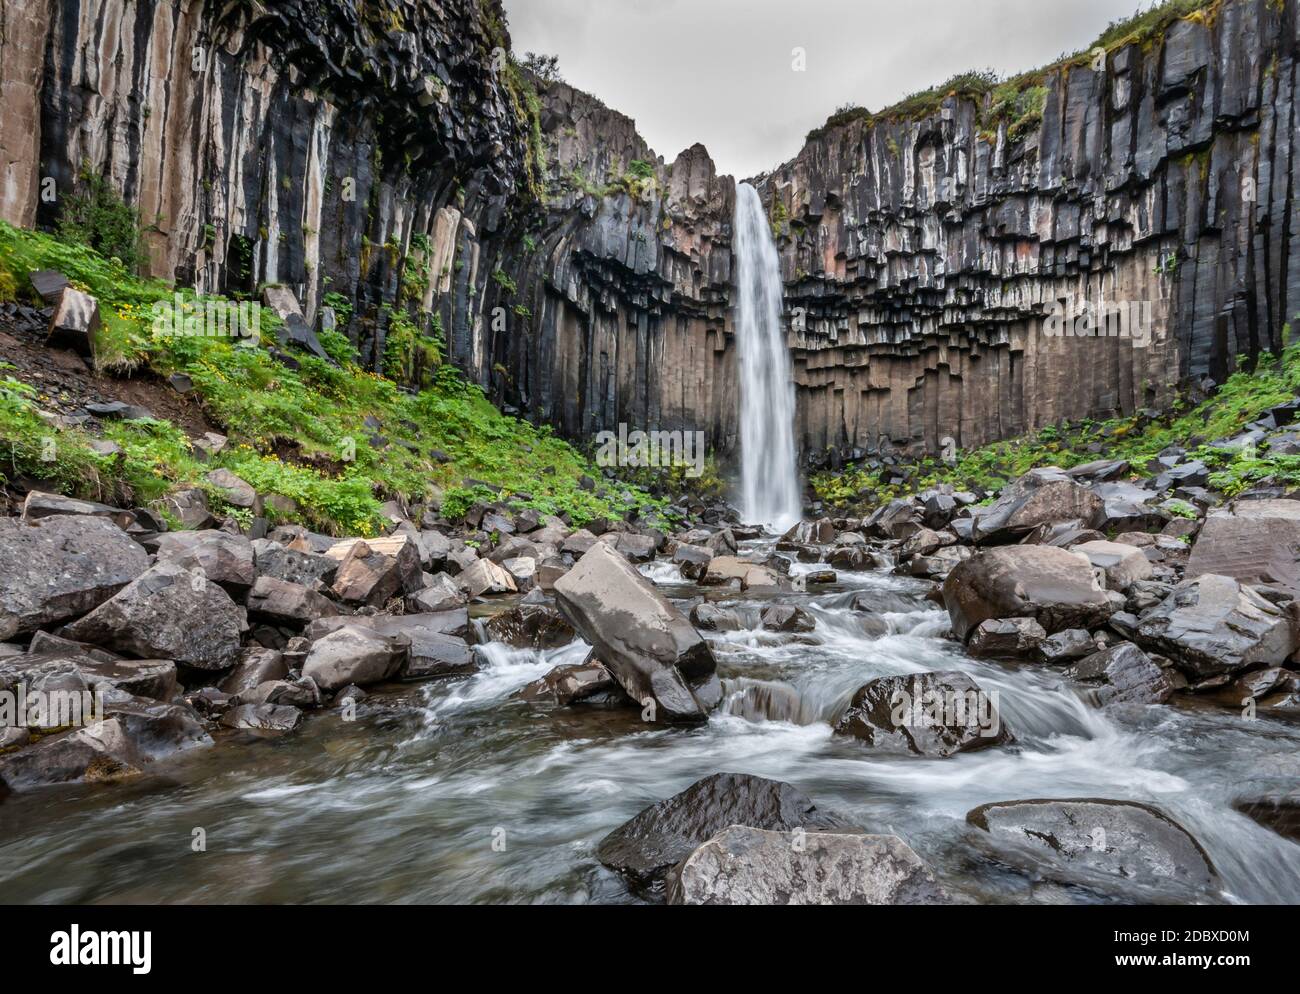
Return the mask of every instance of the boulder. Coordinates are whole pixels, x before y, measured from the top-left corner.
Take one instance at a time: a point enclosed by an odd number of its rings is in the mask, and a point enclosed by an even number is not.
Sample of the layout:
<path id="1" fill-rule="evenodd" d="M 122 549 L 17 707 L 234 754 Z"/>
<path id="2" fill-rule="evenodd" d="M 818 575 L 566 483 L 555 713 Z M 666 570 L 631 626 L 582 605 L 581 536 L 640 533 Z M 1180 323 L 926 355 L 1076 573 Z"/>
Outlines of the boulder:
<path id="1" fill-rule="evenodd" d="M 402 635 L 411 642 L 405 658 L 397 674 L 402 680 L 417 680 L 458 676 L 474 672 L 479 667 L 474 652 L 465 640 L 453 635 L 438 633 L 428 633 L 412 630 L 411 634 Z"/>
<path id="2" fill-rule="evenodd" d="M 802 829 L 806 831 L 848 829 L 842 820 L 819 809 L 813 801 L 791 784 L 744 774 L 717 773 L 698 781 L 678 794 L 649 806 L 605 837 L 597 847 L 597 858 L 607 867 L 627 877 L 635 886 L 648 887 L 662 880 L 667 872 L 715 835 L 733 825 L 781 832 Z"/>
<path id="3" fill-rule="evenodd" d="M 834 733 L 856 737 L 879 751 L 944 758 L 959 752 L 972 751 L 1013 742 L 1015 738 L 1004 725 L 996 706 L 996 695 L 985 694 L 968 676 L 956 670 L 884 677 L 867 682 L 856 691 L 849 704 L 834 723 Z"/>
<path id="4" fill-rule="evenodd" d="M 737 614 L 733 611 L 717 607 L 707 603 L 701 603 L 693 606 L 690 612 L 689 619 L 696 628 L 701 630 L 718 632 L 739 630 L 743 627 Z"/>
<path id="5" fill-rule="evenodd" d="M 304 676 L 292 681 L 283 679 L 266 681 L 238 695 L 238 704 L 255 704 L 287 705 L 303 709 L 320 707 L 322 699 L 320 690 L 313 680 Z"/>
<path id="6" fill-rule="evenodd" d="M 337 545 L 328 552 L 329 556 L 340 560 L 332 587 L 335 596 L 346 603 L 382 607 L 393 597 L 416 593 L 424 587 L 419 553 L 415 543 L 402 535 L 398 540 L 352 541 L 342 550 Z"/>
<path id="7" fill-rule="evenodd" d="M 190 570 L 173 563 L 158 563 L 87 615 L 63 629 L 68 638 L 94 643 L 142 659 L 169 659 L 200 670 L 221 670 L 234 664 L 238 656 L 241 632 L 245 623 L 244 613 L 221 587 L 207 579 L 201 570 Z"/>
<path id="8" fill-rule="evenodd" d="M 45 737 L 15 752 L 0 755 L 0 781 L 13 790 L 52 783 L 83 782 L 110 782 L 138 775 L 145 760 L 137 753 L 119 720 L 110 718 L 82 728 Z"/>
<path id="9" fill-rule="evenodd" d="M 94 357 L 96 341 L 101 322 L 99 305 L 96 298 L 67 284 L 54 305 L 46 344 L 53 346 L 71 348 L 84 357 Z"/>
<path id="10" fill-rule="evenodd" d="M 597 655 L 632 698 L 643 704 L 654 701 L 656 720 L 681 721 L 703 721 L 722 698 L 713 655 L 708 645 L 677 608 L 656 590 L 628 561 L 604 543 L 596 543 L 571 570 L 555 582 L 555 594 L 560 611 L 579 634 L 594 647 Z"/>
<path id="11" fill-rule="evenodd" d="M 582 664 L 559 665 L 520 690 L 516 696 L 534 702 L 546 702 L 564 706 L 580 703 L 597 704 L 632 703 L 607 668 L 597 660 L 590 658 Z"/>
<path id="12" fill-rule="evenodd" d="M 714 556 L 698 581 L 702 585 L 727 585 L 739 580 L 741 590 L 779 586 L 779 579 L 773 571 L 761 564 L 732 556 Z"/>
<path id="13" fill-rule="evenodd" d="M 199 718 L 187 705 L 140 698 L 121 691 L 107 693 L 104 708 L 105 715 L 120 725 L 136 755 L 149 763 L 192 749 L 212 745 L 212 741 Z"/>
<path id="14" fill-rule="evenodd" d="M 486 559 L 478 559 L 460 573 L 457 579 L 461 589 L 469 599 L 474 599 L 487 595 L 513 593 L 517 591 L 518 587 L 512 575 L 502 567 Z"/>
<path id="15" fill-rule="evenodd" d="M 147 552 L 109 520 L 99 517 L 59 516 L 44 518 L 31 525 L 0 530 L 0 640 L 55 625 L 80 616 L 98 607 L 146 571 L 149 564 Z"/>
<path id="16" fill-rule="evenodd" d="M 278 542 L 267 539 L 258 539 L 251 543 L 256 571 L 260 575 L 316 589 L 320 585 L 332 585 L 337 572 L 340 561 L 325 555 L 289 549 Z"/>
<path id="17" fill-rule="evenodd" d="M 291 732 L 298 727 L 302 719 L 302 711 L 298 708 L 290 705 L 258 704 L 240 704 L 225 713 L 221 719 L 221 724 L 226 728 L 268 735 L 277 735 Z"/>
<path id="18" fill-rule="evenodd" d="M 1148 805 L 1117 800 L 1085 798 L 1057 800 L 1013 800 L 982 805 L 966 814 L 967 822 L 984 835 L 980 837 L 1002 860 L 1068 882 L 1105 886 L 1108 877 L 1139 884 L 1181 883 L 1199 892 L 1218 886 L 1217 874 L 1204 849 L 1187 830 L 1159 810 Z"/>
<path id="19" fill-rule="evenodd" d="M 206 479 L 221 495 L 227 504 L 237 508 L 252 509 L 257 503 L 257 495 L 255 489 L 248 483 L 228 469 L 221 468 L 206 473 Z"/>
<path id="20" fill-rule="evenodd" d="M 1032 470 L 1004 489 L 1000 497 L 975 520 L 971 537 L 978 544 L 995 544 L 1014 541 L 1041 525 L 1077 519 L 1090 524 L 1103 508 L 1103 500 L 1057 467 Z"/>
<path id="21" fill-rule="evenodd" d="M 202 490 L 195 488 L 190 488 L 169 494 L 161 500 L 162 507 L 180 524 L 182 530 L 200 530 L 210 528 L 215 522 L 208 505 L 206 496 Z"/>
<path id="22" fill-rule="evenodd" d="M 1096 652 L 1098 643 L 1089 632 L 1083 629 L 1067 629 L 1046 638 L 1038 648 L 1039 658 L 1046 662 L 1053 663 L 1065 662 L 1086 657 Z"/>
<path id="23" fill-rule="evenodd" d="M 62 515 L 101 517 L 111 521 L 125 531 L 134 523 L 134 515 L 129 511 L 92 501 L 82 500 L 62 495 L 36 491 L 30 491 L 24 500 L 22 510 L 22 520 L 27 524 L 44 518 Z"/>
<path id="24" fill-rule="evenodd" d="M 220 585 L 235 597 L 245 595 L 257 577 L 253 546 L 245 537 L 218 530 L 170 532 L 158 535 L 151 545 L 157 552 L 157 562 L 174 563 L 188 569 L 200 568 L 209 580 Z"/>
<path id="25" fill-rule="evenodd" d="M 414 638 L 427 634 L 440 634 L 451 635 L 464 639 L 469 637 L 470 631 L 468 611 L 464 608 L 440 612 L 400 615 L 383 615 L 325 618 L 316 620 L 305 629 L 304 634 L 308 639 L 314 641 L 345 626 L 364 627 L 385 637 L 400 636 Z"/>
<path id="26" fill-rule="evenodd" d="M 682 543 L 677 545 L 671 557 L 671 561 L 678 566 L 679 570 L 685 579 L 696 580 L 703 576 L 713 558 L 713 552 L 706 547 Z"/>
<path id="27" fill-rule="evenodd" d="M 259 576 L 249 592 L 246 603 L 250 616 L 275 623 L 300 626 L 318 618 L 338 615 L 342 613 L 337 605 L 318 592 L 305 586 L 267 576 Z"/>
<path id="28" fill-rule="evenodd" d="M 579 529 L 565 539 L 561 547 L 561 551 L 577 557 L 585 555 L 598 541 L 597 536 L 585 529 Z"/>
<path id="29" fill-rule="evenodd" d="M 416 593 L 408 594 L 405 600 L 405 607 L 408 612 L 419 613 L 447 611 L 464 606 L 467 600 L 466 596 L 454 579 L 444 573 L 440 573 L 432 577 L 426 577 L 426 586 Z"/>
<path id="30" fill-rule="evenodd" d="M 1232 805 L 1235 809 L 1282 836 L 1296 842 L 1300 842 L 1300 790 L 1279 791 L 1239 799 Z"/>
<path id="31" fill-rule="evenodd" d="M 1085 657 L 1068 671 L 1069 676 L 1078 681 L 1095 685 L 1089 689 L 1090 702 L 1101 707 L 1126 704 L 1157 704 L 1165 702 L 1174 691 L 1174 685 L 1164 670 L 1136 645 L 1128 642 L 1123 642 Z"/>
<path id="32" fill-rule="evenodd" d="M 665 882 L 668 905 L 925 905 L 950 903 L 929 867 L 897 836 L 769 831 L 735 824 L 714 835 L 670 871 Z"/>
<path id="33" fill-rule="evenodd" d="M 762 627 L 770 631 L 793 632 L 812 632 L 816 626 L 815 619 L 801 608 L 784 604 L 771 604 L 763 612 L 761 618 Z"/>
<path id="34" fill-rule="evenodd" d="M 1022 545 L 985 549 L 953 568 L 943 584 L 943 598 L 951 619 L 954 634 L 963 641 L 983 620 L 1017 617 L 1034 618 L 1049 634 L 1068 628 L 1091 628 L 1103 623 L 1116 608 L 1097 582 L 1087 558 L 1063 549 L 1042 545 Z"/>
<path id="35" fill-rule="evenodd" d="M 314 642 L 307 655 L 303 668 L 303 674 L 310 677 L 322 690 L 333 691 L 352 683 L 362 686 L 388 679 L 398 673 L 407 655 L 411 640 L 400 636 L 387 636 L 357 625 L 346 625 Z"/>
<path id="36" fill-rule="evenodd" d="M 1277 606 L 1253 589 L 1232 578 L 1213 574 L 1203 574 L 1178 584 L 1164 602 L 1144 614 L 1131 638 L 1140 645 L 1170 657 L 1180 669 L 1196 677 L 1209 677 L 1254 665 L 1275 666 L 1284 661 L 1298 648 L 1296 626 L 1290 611 Z"/>
<path id="37" fill-rule="evenodd" d="M 488 641 L 502 642 L 518 648 L 549 649 L 558 648 L 574 641 L 577 637 L 573 628 L 558 612 L 547 606 L 534 604 L 521 604 L 513 609 L 495 616 L 487 622 L 485 629 Z"/>
<path id="38" fill-rule="evenodd" d="M 967 648 L 972 656 L 1029 658 L 1048 637 L 1040 624 L 1032 618 L 990 619 L 983 620 L 975 629 L 968 640 Z"/>
<path id="39" fill-rule="evenodd" d="M 1228 576 L 1248 584 L 1276 584 L 1300 593 L 1300 517 L 1300 500 L 1238 500 L 1231 510 L 1215 510 L 1208 515 L 1192 547 L 1184 578 L 1191 579 L 1204 574 Z"/>
<path id="40" fill-rule="evenodd" d="M 1124 592 L 1136 582 L 1150 579 L 1152 575 L 1152 564 L 1141 549 L 1134 546 L 1108 541 L 1088 541 L 1073 546 L 1071 551 L 1086 556 L 1092 566 L 1104 573 L 1107 589 Z"/>
<path id="41" fill-rule="evenodd" d="M 278 651 L 257 646 L 251 646 L 242 650 L 238 661 L 233 670 L 221 680 L 217 688 L 224 693 L 233 696 L 238 696 L 265 682 L 286 679 L 288 675 L 288 667 L 281 653 Z"/>

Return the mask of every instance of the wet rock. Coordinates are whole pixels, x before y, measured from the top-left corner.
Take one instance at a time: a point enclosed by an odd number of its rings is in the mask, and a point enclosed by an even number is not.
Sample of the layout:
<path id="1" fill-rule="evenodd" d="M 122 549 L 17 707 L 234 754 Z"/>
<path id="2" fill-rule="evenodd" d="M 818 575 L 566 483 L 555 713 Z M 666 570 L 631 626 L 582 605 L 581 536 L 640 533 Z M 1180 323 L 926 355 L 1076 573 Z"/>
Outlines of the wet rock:
<path id="1" fill-rule="evenodd" d="M 178 681 L 176 664 L 168 659 L 131 659 L 117 658 L 109 660 L 91 657 L 75 659 L 76 666 L 92 689 L 112 689 L 140 698 L 149 698 L 161 701 L 171 701 L 178 693 Z"/>
<path id="2" fill-rule="evenodd" d="M 743 627 L 737 614 L 733 611 L 717 607 L 707 603 L 701 603 L 693 606 L 689 616 L 691 623 L 698 629 L 719 632 L 739 630 Z"/>
<path id="3" fill-rule="evenodd" d="M 1047 663 L 1060 663 L 1083 658 L 1096 652 L 1098 647 L 1096 641 L 1088 631 L 1081 629 L 1067 629 L 1046 638 L 1038 648 L 1038 657 Z"/>
<path id="4" fill-rule="evenodd" d="M 292 681 L 283 679 L 266 681 L 238 695 L 238 704 L 256 704 L 287 705 L 302 709 L 320 708 L 322 701 L 321 692 L 313 680 L 305 676 Z"/>
<path id="5" fill-rule="evenodd" d="M 1077 519 L 1089 524 L 1103 508 L 1103 500 L 1059 469 L 1050 467 L 1030 471 L 1005 489 L 1000 497 L 975 520 L 972 536 L 976 544 L 994 544 L 1016 540 L 1041 525 Z"/>
<path id="6" fill-rule="evenodd" d="M 300 626 L 318 618 L 332 616 L 342 613 L 337 605 L 318 592 L 302 585 L 281 580 L 268 576 L 260 576 L 256 581 L 248 595 L 246 603 L 250 615 L 276 623 Z"/>
<path id="7" fill-rule="evenodd" d="M 135 750 L 119 721 L 115 719 L 107 719 L 87 727 L 46 737 L 15 752 L 0 755 L 0 780 L 15 790 L 52 783 L 84 782 L 110 782 L 138 775 L 144 760 Z"/>
<path id="8" fill-rule="evenodd" d="M 517 648 L 550 649 L 562 647 L 575 640 L 577 636 L 573 628 L 558 612 L 547 606 L 533 604 L 520 606 L 495 616 L 485 625 L 488 640 L 506 643 Z"/>
<path id="9" fill-rule="evenodd" d="M 201 570 L 189 570 L 173 563 L 161 563 L 149 569 L 89 614 L 64 628 L 64 634 L 71 639 L 90 642 L 133 656 L 151 659 L 166 658 L 200 670 L 217 670 L 233 665 L 238 655 L 244 615 L 221 587 L 207 579 Z"/>
<path id="10" fill-rule="evenodd" d="M 1133 614 L 1139 614 L 1163 602 L 1173 590 L 1173 585 L 1153 580 L 1137 581 L 1127 590 L 1127 607 Z"/>
<path id="11" fill-rule="evenodd" d="M 1128 642 L 1122 642 L 1084 658 L 1068 671 L 1069 677 L 1082 682 L 1097 685 L 1089 691 L 1093 705 L 1101 707 L 1128 704 L 1157 704 L 1165 702 L 1173 692 L 1175 686 L 1164 670 L 1136 645 Z"/>
<path id="12" fill-rule="evenodd" d="M 966 819 L 1002 860 L 1069 882 L 1104 886 L 1108 878 L 1158 886 L 1163 882 L 1177 882 L 1200 892 L 1218 885 L 1218 877 L 1206 853 L 1193 836 L 1164 813 L 1148 805 L 1114 800 L 1089 798 L 1062 800 L 1015 800 L 982 805 L 967 814 Z"/>
<path id="13" fill-rule="evenodd" d="M 118 722 L 136 755 L 149 762 L 156 761 L 193 749 L 212 745 L 212 741 L 198 717 L 188 706 L 137 697 L 121 691 L 113 691 L 106 695 L 104 710 L 107 717 Z"/>
<path id="14" fill-rule="evenodd" d="M 218 685 L 219 691 L 232 696 L 238 696 L 263 683 L 287 678 L 289 669 L 281 653 L 275 650 L 253 646 L 242 649 L 238 661 L 232 671 L 222 679 Z"/>
<path id="15" fill-rule="evenodd" d="M 597 660 L 589 658 L 585 663 L 557 666 L 542 677 L 527 685 L 517 693 L 520 698 L 531 701 L 552 703 L 563 706 L 580 703 L 597 704 L 635 704 L 627 696 L 609 671 Z"/>
<path id="16" fill-rule="evenodd" d="M 474 599 L 487 595 L 512 593 L 516 592 L 518 588 L 514 579 L 503 567 L 484 559 L 479 559 L 459 574 L 458 579 L 459 585 L 469 599 Z"/>
<path id="17" fill-rule="evenodd" d="M 358 625 L 346 625 L 314 642 L 305 660 L 303 674 L 310 677 L 322 690 L 332 691 L 352 683 L 362 686 L 386 680 L 397 673 L 406 659 L 410 643 L 409 638 L 386 636 Z"/>
<path id="18" fill-rule="evenodd" d="M 329 618 L 319 619 L 308 626 L 303 633 L 307 638 L 314 641 L 345 626 L 363 627 L 385 637 L 402 635 L 413 638 L 426 634 L 439 634 L 452 635 L 462 639 L 468 638 L 470 633 L 468 610 L 461 608 L 449 611 L 395 616 L 383 615 Z"/>
<path id="19" fill-rule="evenodd" d="M 682 543 L 677 545 L 671 557 L 671 562 L 677 565 L 683 577 L 690 580 L 697 580 L 703 576 L 713 558 L 713 554 L 711 550 L 705 547 Z"/>
<path id="20" fill-rule="evenodd" d="M 96 517 L 57 516 L 41 519 L 33 525 L 0 530 L 0 640 L 52 626 L 89 612 L 111 598 L 148 569 L 148 557 L 144 549 L 110 521 Z"/>
<path id="21" fill-rule="evenodd" d="M 761 619 L 762 628 L 770 631 L 793 632 L 812 632 L 816 626 L 815 619 L 802 609 L 791 605 L 779 604 L 772 604 L 763 611 Z"/>
<path id="22" fill-rule="evenodd" d="M 394 597 L 418 592 L 424 587 L 419 554 L 416 544 L 403 535 L 396 539 L 365 541 L 360 540 L 334 547 L 328 555 L 340 559 L 332 589 L 335 596 L 346 603 L 381 607 Z"/>
<path id="23" fill-rule="evenodd" d="M 1014 742 L 1014 737 L 1002 722 L 993 697 L 984 693 L 969 677 L 959 671 L 944 671 L 879 678 L 866 683 L 855 692 L 849 705 L 833 724 L 835 734 L 852 736 L 880 751 L 936 757 L 942 757 Z"/>
<path id="24" fill-rule="evenodd" d="M 628 878 L 634 885 L 645 887 L 660 881 L 669 870 L 718 833 L 733 825 L 776 831 L 843 829 L 847 827 L 840 819 L 817 808 L 816 803 L 790 784 L 744 774 L 718 773 L 698 781 L 680 793 L 649 806 L 604 838 L 596 849 L 599 862 Z"/>
<path id="25" fill-rule="evenodd" d="M 1140 548 L 1109 541 L 1090 541 L 1073 546 L 1072 551 L 1086 556 L 1093 567 L 1103 572 L 1107 589 L 1124 592 L 1129 589 L 1135 582 L 1150 579 L 1152 572 L 1151 563 Z"/>
<path id="26" fill-rule="evenodd" d="M 464 639 L 451 635 L 415 631 L 405 636 L 411 641 L 406 658 L 397 675 L 404 680 L 417 680 L 464 675 L 476 671 L 479 665 L 473 650 Z"/>
<path id="27" fill-rule="evenodd" d="M 938 549 L 933 555 L 914 557 L 898 569 L 907 575 L 919 578 L 932 579 L 941 579 L 946 577 L 956 565 L 970 558 L 974 554 L 968 546 L 958 545 Z"/>
<path id="28" fill-rule="evenodd" d="M 730 585 L 737 582 L 742 590 L 757 588 L 774 588 L 779 586 L 780 580 L 774 571 L 758 563 L 732 556 L 715 556 L 710 562 L 703 575 L 698 581 L 701 585 L 714 586 Z"/>
<path id="29" fill-rule="evenodd" d="M 954 568 L 943 583 L 943 595 L 955 635 L 964 641 L 979 623 L 989 618 L 1030 617 L 1038 621 L 1049 634 L 1071 627 L 1091 628 L 1103 623 L 1116 608 L 1096 581 L 1087 558 L 1049 545 L 986 548 Z"/>
<path id="30" fill-rule="evenodd" d="M 649 536 L 627 532 L 617 533 L 614 544 L 615 548 L 628 559 L 634 562 L 647 562 L 654 559 L 657 548 L 656 540 Z"/>
<path id="31" fill-rule="evenodd" d="M 452 578 L 443 572 L 430 579 L 425 587 L 416 593 L 407 595 L 405 602 L 406 610 L 414 613 L 437 612 L 451 610 L 464 606 L 467 600 L 466 594 Z"/>
<path id="32" fill-rule="evenodd" d="M 1300 790 L 1275 792 L 1237 800 L 1233 805 L 1235 809 L 1282 836 L 1300 843 Z"/>
<path id="33" fill-rule="evenodd" d="M 990 619 L 980 623 L 971 634 L 967 646 L 968 651 L 975 656 L 1028 658 L 1040 647 L 1047 637 L 1041 625 L 1032 618 Z"/>
<path id="34" fill-rule="evenodd" d="M 1162 604 L 1142 615 L 1132 639 L 1140 645 L 1170 657 L 1178 667 L 1193 676 L 1203 678 L 1256 665 L 1278 665 L 1297 650 L 1297 632 L 1290 611 L 1280 608 L 1249 587 L 1230 577 L 1204 574 L 1178 584 Z"/>
<path id="35" fill-rule="evenodd" d="M 669 872 L 666 882 L 667 902 L 672 905 L 914 905 L 944 904 L 949 902 L 928 866 L 896 836 L 768 831 L 737 825 L 728 827 L 703 844 Z"/>
<path id="36" fill-rule="evenodd" d="M 782 537 L 784 541 L 800 544 L 828 544 L 834 540 L 836 532 L 833 522 L 828 518 L 823 517 L 815 520 L 801 520 L 791 527 Z"/>
<path id="37" fill-rule="evenodd" d="M 263 704 L 241 704 L 226 712 L 221 719 L 221 724 L 226 728 L 268 735 L 281 735 L 296 730 L 302 720 L 303 714 L 299 708 L 289 705 Z"/>
<path id="38" fill-rule="evenodd" d="M 928 556 L 945 546 L 953 543 L 953 536 L 949 535 L 945 536 L 928 528 L 922 528 L 909 537 L 901 546 L 899 552 L 901 557 Z"/>
<path id="39" fill-rule="evenodd" d="M 187 569 L 200 568 L 209 580 L 220 585 L 235 598 L 246 593 L 258 577 L 252 544 L 244 537 L 217 530 L 206 530 L 194 532 L 170 532 L 158 535 L 153 544 L 156 549 L 158 562 L 174 563 Z"/>
<path id="40" fill-rule="evenodd" d="M 706 642 L 683 615 L 622 557 L 603 543 L 598 543 L 554 586 L 558 607 L 573 627 L 595 650 L 597 655 L 629 695 L 639 702 L 655 701 L 656 720 L 679 721 L 703 721 L 720 700 L 721 692 L 713 656 Z"/>

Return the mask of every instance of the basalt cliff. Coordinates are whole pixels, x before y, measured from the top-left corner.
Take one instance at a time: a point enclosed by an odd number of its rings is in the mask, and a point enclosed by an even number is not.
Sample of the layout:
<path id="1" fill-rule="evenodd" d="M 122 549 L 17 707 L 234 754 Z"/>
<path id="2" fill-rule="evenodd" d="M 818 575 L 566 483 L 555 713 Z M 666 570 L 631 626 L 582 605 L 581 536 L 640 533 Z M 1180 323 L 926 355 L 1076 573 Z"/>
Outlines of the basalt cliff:
<path id="1" fill-rule="evenodd" d="M 0 7 L 0 219 L 26 226 L 55 224 L 61 195 L 87 174 L 103 176 L 141 215 L 152 273 L 208 292 L 251 293 L 269 283 L 293 288 L 310 323 L 349 302 L 348 333 L 371 365 L 384 363 L 393 313 L 410 313 L 499 404 L 580 440 L 623 422 L 636 427 L 702 429 L 718 453 L 734 452 L 738 438 L 730 234 L 735 187 L 698 144 L 669 161 L 652 153 L 630 119 L 568 85 L 534 78 L 514 62 L 499 0 L 390 0 L 258 3 L 139 0 L 12 0 Z M 990 98 L 951 93 L 920 111 L 857 116 L 817 130 L 793 160 L 754 181 L 769 208 L 782 261 L 798 402 L 797 439 L 810 463 L 882 451 L 978 445 L 1065 418 L 1098 417 L 1168 403 L 1182 383 L 1222 377 L 1253 355 L 1280 347 L 1284 325 L 1300 308 L 1300 253 L 1292 250 L 1298 160 L 1296 58 L 1300 45 L 1298 0 L 1223 0 L 1169 25 L 1154 38 L 1114 46 L 1043 72 L 1041 115 L 1019 130 L 989 115 Z M 1077 316 L 1087 308 L 1139 305 L 1137 333 L 1095 337 L 1047 334 L 1051 315 Z"/>

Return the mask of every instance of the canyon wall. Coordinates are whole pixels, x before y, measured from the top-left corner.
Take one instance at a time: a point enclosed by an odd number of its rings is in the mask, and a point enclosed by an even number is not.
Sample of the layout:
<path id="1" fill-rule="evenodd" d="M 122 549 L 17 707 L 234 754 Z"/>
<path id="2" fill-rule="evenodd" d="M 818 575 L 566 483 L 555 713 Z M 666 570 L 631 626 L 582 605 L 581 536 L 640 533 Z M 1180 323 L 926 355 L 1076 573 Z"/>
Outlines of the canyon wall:
<path id="1" fill-rule="evenodd" d="M 0 20 L 0 218 L 48 227 L 83 168 L 104 175 L 142 213 L 153 273 L 206 291 L 251 292 L 266 282 L 293 286 L 314 321 L 328 293 L 346 297 L 354 312 L 347 330 L 369 364 L 381 365 L 394 308 L 410 313 L 497 402 L 582 441 L 623 421 L 634 427 L 699 428 L 722 454 L 736 449 L 736 373 L 730 314 L 730 227 L 735 188 L 698 144 L 666 162 L 649 150 L 631 120 L 567 85 L 536 80 L 504 57 L 510 46 L 498 0 L 383 0 L 234 4 L 136 0 L 4 0 Z M 1167 403 L 1181 381 L 1227 376 L 1242 356 L 1279 348 L 1282 324 L 1300 309 L 1300 253 L 1293 253 L 1298 0 L 1232 0 L 1175 23 L 1161 36 L 1045 73 L 1042 122 L 1018 135 L 988 121 L 988 102 L 951 95 L 922 114 L 882 116 L 818 130 L 791 162 L 754 181 L 770 208 L 782 258 L 798 399 L 798 436 L 808 461 L 900 448 L 968 447 L 1070 417 L 1099 417 Z M 1126 308 L 1141 321 L 1126 337 L 1053 337 L 1043 319 L 1053 313 L 1075 316 L 1083 303 Z"/>

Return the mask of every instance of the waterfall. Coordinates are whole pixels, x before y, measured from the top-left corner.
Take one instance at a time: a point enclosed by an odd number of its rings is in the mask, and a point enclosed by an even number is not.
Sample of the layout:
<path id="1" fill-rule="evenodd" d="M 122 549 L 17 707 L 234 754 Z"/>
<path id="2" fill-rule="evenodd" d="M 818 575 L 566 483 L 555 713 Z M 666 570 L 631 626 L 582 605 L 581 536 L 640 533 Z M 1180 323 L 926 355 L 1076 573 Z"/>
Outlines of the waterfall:
<path id="1" fill-rule="evenodd" d="M 734 224 L 734 250 L 736 261 L 735 333 L 740 360 L 741 514 L 747 522 L 782 531 L 800 519 L 801 505 L 793 431 L 795 400 L 792 369 L 782 329 L 783 291 L 778 255 L 758 192 L 749 184 L 738 184 Z"/>

